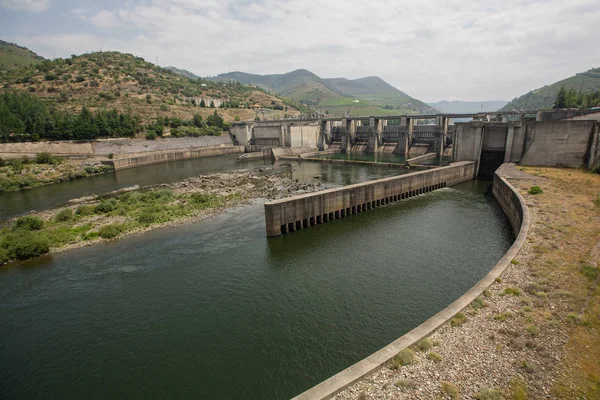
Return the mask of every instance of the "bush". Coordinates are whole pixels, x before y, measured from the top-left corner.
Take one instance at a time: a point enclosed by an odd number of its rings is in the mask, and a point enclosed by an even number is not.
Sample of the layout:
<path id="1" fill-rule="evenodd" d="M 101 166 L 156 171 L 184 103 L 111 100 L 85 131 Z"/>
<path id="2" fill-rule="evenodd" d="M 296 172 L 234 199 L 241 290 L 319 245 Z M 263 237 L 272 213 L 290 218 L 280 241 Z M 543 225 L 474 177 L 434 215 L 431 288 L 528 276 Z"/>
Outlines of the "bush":
<path id="1" fill-rule="evenodd" d="M 110 200 L 112 201 L 107 201 L 103 200 L 98 204 L 94 207 L 94 212 L 97 213 L 107 213 L 113 211 L 116 207 L 115 208 L 116 202 L 116 200 L 112 199 Z"/>
<path id="2" fill-rule="evenodd" d="M 148 131 L 145 136 L 146 140 L 155 140 L 157 138 L 157 134 L 153 131 Z"/>
<path id="3" fill-rule="evenodd" d="M 142 213 L 137 219 L 138 222 L 143 225 L 149 225 L 157 221 L 158 217 L 156 213 L 146 212 Z"/>
<path id="4" fill-rule="evenodd" d="M 396 369 L 405 366 L 413 364 L 416 362 L 414 350 L 410 349 L 411 348 L 407 348 L 400 351 L 392 360 L 392 368 Z"/>
<path id="5" fill-rule="evenodd" d="M 4 167 L 6 164 L 5 160 L 1 157 L 0 158 L 0 167 Z"/>
<path id="6" fill-rule="evenodd" d="M 67 208 L 62 210 L 55 215 L 54 220 L 57 222 L 63 222 L 71 220 L 73 217 L 73 211 L 69 208 Z"/>
<path id="7" fill-rule="evenodd" d="M 543 193 L 543 190 L 538 186 L 534 186 L 529 189 L 528 193 L 532 195 L 535 195 Z"/>
<path id="8" fill-rule="evenodd" d="M 99 236 L 105 239 L 111 239 L 117 237 L 122 231 L 123 230 L 121 226 L 116 224 L 109 224 L 111 225 L 106 225 L 101 227 L 99 230 Z"/>
<path id="9" fill-rule="evenodd" d="M 107 156 L 108 159 L 113 159 L 114 155 L 113 153 L 109 153 Z"/>
<path id="10" fill-rule="evenodd" d="M 47 240 L 39 235 L 26 231 L 21 231 L 5 235 L 0 245 L 3 250 L 4 255 L 0 257 L 5 259 L 5 261 L 12 259 L 23 260 L 40 256 L 49 252 L 50 249 Z"/>
<path id="11" fill-rule="evenodd" d="M 429 352 L 427 355 L 427 357 L 428 359 L 437 363 L 437 362 L 441 362 L 443 360 L 442 356 L 437 353 L 433 352 Z"/>
<path id="12" fill-rule="evenodd" d="M 94 207 L 87 205 L 82 205 L 78 207 L 75 212 L 75 215 L 85 217 L 83 216 L 88 216 L 93 214 L 94 212 Z"/>
<path id="13" fill-rule="evenodd" d="M 430 349 L 433 346 L 431 340 L 428 338 L 424 338 L 422 339 L 416 343 L 415 347 L 419 350 L 422 351 L 426 351 Z"/>
<path id="14" fill-rule="evenodd" d="M 47 152 L 41 152 L 43 153 L 38 153 L 36 156 L 35 162 L 39 164 L 57 164 L 60 160 L 59 158 L 54 156 Z"/>
<path id="15" fill-rule="evenodd" d="M 12 227 L 14 231 L 20 229 L 30 231 L 43 229 L 42 228 L 44 224 L 44 220 L 38 217 L 32 216 L 24 216 L 16 219 Z"/>

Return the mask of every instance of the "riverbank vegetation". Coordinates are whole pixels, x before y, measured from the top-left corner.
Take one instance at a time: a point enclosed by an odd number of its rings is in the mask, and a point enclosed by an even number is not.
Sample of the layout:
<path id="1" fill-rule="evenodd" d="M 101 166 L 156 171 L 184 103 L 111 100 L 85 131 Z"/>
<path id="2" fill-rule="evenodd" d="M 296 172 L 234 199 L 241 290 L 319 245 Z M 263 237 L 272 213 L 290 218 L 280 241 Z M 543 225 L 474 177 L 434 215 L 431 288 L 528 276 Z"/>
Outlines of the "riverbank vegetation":
<path id="1" fill-rule="evenodd" d="M 10 226 L 0 229 L 0 264 L 12 260 L 23 260 L 39 256 L 74 243 L 96 241 L 102 239 L 112 239 L 123 234 L 140 231 L 154 225 L 161 224 L 193 215 L 206 210 L 213 210 L 239 202 L 242 198 L 240 194 L 218 195 L 206 193 L 176 193 L 170 189 L 157 189 L 155 190 L 126 192 L 116 195 L 105 196 L 94 201 L 37 216 L 24 216 L 16 219 Z"/>
<path id="2" fill-rule="evenodd" d="M 0 157 L 0 192 L 25 189 L 47 184 L 56 183 L 100 174 L 114 171 L 113 165 L 103 164 L 98 161 L 91 160 L 82 161 L 68 160 L 46 153 L 38 153 L 35 158 L 30 158 L 26 156 L 19 158 L 5 160 Z"/>

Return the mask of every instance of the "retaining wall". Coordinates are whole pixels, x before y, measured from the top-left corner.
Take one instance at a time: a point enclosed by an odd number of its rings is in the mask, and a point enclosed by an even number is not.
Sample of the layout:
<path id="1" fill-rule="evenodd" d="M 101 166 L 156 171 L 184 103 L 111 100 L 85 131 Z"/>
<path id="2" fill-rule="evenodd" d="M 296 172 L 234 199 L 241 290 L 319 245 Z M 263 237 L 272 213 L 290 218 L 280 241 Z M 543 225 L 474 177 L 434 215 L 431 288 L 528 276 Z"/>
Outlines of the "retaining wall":
<path id="1" fill-rule="evenodd" d="M 329 399 L 357 381 L 379 369 L 399 352 L 431 334 L 440 327 L 446 323 L 455 315 L 471 304 L 487 288 L 501 275 L 524 244 L 530 225 L 529 211 L 523 198 L 517 191 L 506 179 L 504 172 L 505 164 L 496 171 L 493 184 L 493 194 L 509 219 L 517 236 L 515 241 L 503 257 L 486 276 L 453 303 L 417 327 L 382 349 L 297 396 L 293 400 L 304 400 Z"/>
<path id="2" fill-rule="evenodd" d="M 204 146 L 206 147 L 193 148 L 184 150 L 159 152 L 124 158 L 119 158 L 112 160 L 115 170 L 117 170 L 145 165 L 171 161 L 204 157 L 238 153 L 244 153 L 244 146 Z"/>
<path id="3" fill-rule="evenodd" d="M 473 179 L 474 163 L 466 161 L 455 163 L 449 166 L 366 182 L 293 197 L 265 203 L 266 228 L 268 236 L 275 236 L 299 229 L 326 222 L 330 220 L 361 212 L 382 205 L 469 180 Z"/>

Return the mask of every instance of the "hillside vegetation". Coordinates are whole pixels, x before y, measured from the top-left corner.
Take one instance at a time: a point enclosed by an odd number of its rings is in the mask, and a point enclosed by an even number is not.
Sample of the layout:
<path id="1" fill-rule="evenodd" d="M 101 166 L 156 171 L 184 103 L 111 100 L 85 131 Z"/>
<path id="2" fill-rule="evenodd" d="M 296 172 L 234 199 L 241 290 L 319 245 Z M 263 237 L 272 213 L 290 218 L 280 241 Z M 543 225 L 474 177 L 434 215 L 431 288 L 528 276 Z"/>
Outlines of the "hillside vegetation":
<path id="1" fill-rule="evenodd" d="M 45 60 L 29 65 L 0 65 L 0 85 L 3 89 L 31 93 L 56 110 L 78 115 L 84 105 L 91 113 L 101 109 L 115 109 L 118 113 L 131 114 L 143 125 L 153 124 L 157 118 L 177 118 L 189 121 L 196 113 L 205 118 L 213 114 L 213 108 L 221 106 L 218 111 L 226 121 L 241 120 L 254 120 L 258 109 L 272 117 L 294 116 L 298 114 L 297 106 L 291 101 L 268 93 L 258 88 L 245 86 L 238 83 L 225 83 L 189 78 L 147 62 L 141 58 L 117 52 L 95 52 L 65 59 Z"/>
<path id="2" fill-rule="evenodd" d="M 45 59 L 28 49 L 6 41 L 0 40 L 0 65 L 28 65 Z"/>
<path id="3" fill-rule="evenodd" d="M 600 91 L 600 68 L 595 68 L 587 71 L 532 91 L 526 94 L 514 99 L 503 108 L 502 111 L 531 111 L 547 109 L 552 109 L 558 94 L 562 87 L 576 91 L 578 93 L 586 94 Z"/>
<path id="4" fill-rule="evenodd" d="M 404 93 L 377 77 L 369 77 L 352 80 L 341 78 L 324 79 L 309 71 L 301 69 L 284 74 L 261 75 L 236 72 L 219 75 L 210 79 L 217 82 L 229 82 L 233 81 L 248 85 L 255 85 L 269 91 L 289 98 L 299 103 L 323 113 L 335 116 L 354 115 L 378 115 L 411 114 L 434 111 L 430 106 Z"/>

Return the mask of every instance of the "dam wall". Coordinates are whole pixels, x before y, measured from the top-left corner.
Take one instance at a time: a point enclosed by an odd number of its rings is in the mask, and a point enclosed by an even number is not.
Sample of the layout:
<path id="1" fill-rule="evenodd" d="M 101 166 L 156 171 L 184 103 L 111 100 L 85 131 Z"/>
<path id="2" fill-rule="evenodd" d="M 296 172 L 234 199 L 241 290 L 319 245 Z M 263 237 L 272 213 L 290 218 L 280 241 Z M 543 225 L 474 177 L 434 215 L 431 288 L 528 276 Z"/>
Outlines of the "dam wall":
<path id="1" fill-rule="evenodd" d="M 128 157 L 118 158 L 105 162 L 113 165 L 116 170 L 158 163 L 180 160 L 229 154 L 244 153 L 244 146 L 206 146 L 181 150 L 156 152 Z"/>
<path id="2" fill-rule="evenodd" d="M 524 199 L 510 183 L 507 179 L 515 165 L 504 165 L 494 173 L 493 188 L 493 194 L 510 221 L 516 236 L 516 240 L 498 263 L 492 268 L 490 272 L 465 293 L 447 307 L 385 347 L 293 398 L 293 400 L 310 400 L 329 399 L 353 384 L 378 370 L 402 350 L 415 344 L 420 340 L 430 335 L 467 307 L 489 287 L 505 270 L 518 253 L 525 242 L 530 224 L 530 215 Z"/>
<path id="3" fill-rule="evenodd" d="M 449 166 L 366 182 L 288 198 L 265 203 L 266 230 L 268 236 L 274 236 L 322 223 L 338 218 L 365 211 L 383 205 L 472 179 L 474 174 L 474 162 L 459 162 Z"/>

